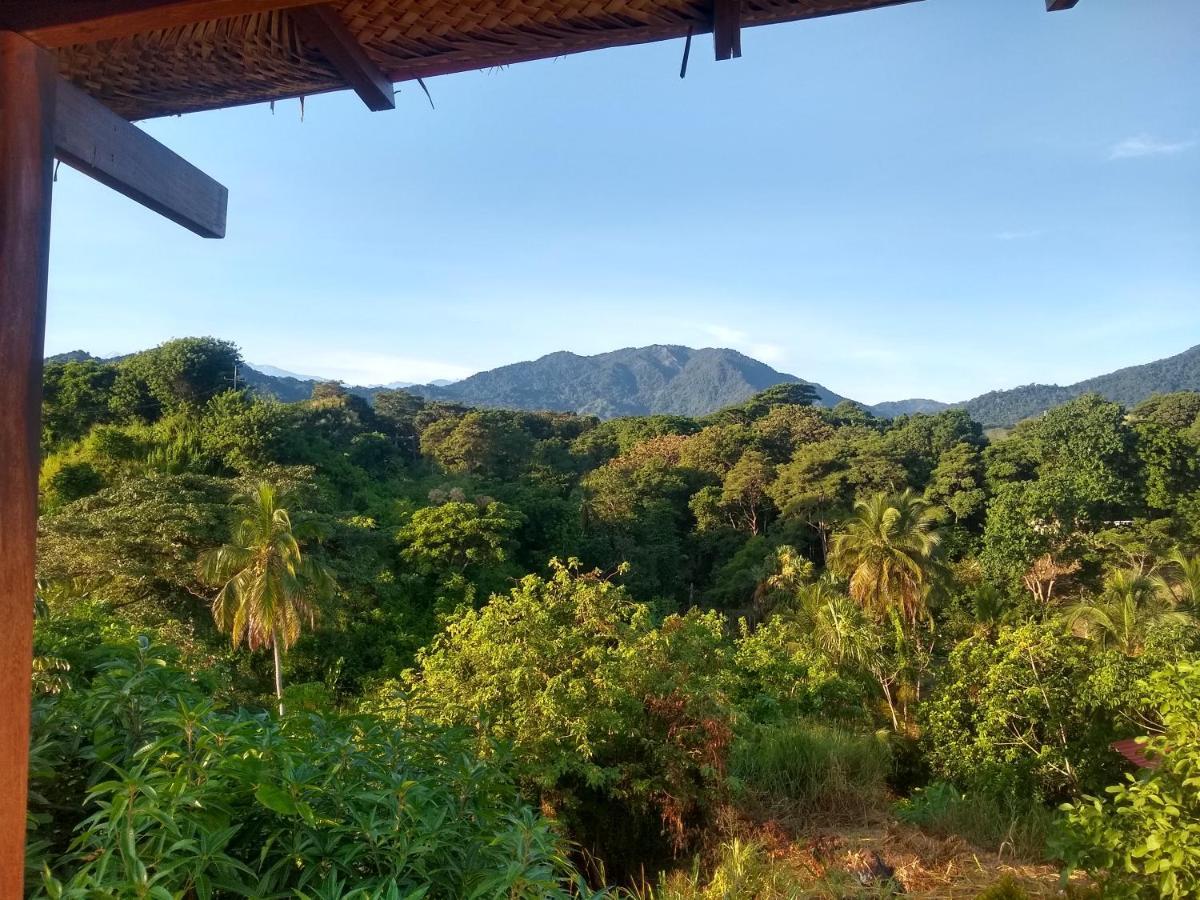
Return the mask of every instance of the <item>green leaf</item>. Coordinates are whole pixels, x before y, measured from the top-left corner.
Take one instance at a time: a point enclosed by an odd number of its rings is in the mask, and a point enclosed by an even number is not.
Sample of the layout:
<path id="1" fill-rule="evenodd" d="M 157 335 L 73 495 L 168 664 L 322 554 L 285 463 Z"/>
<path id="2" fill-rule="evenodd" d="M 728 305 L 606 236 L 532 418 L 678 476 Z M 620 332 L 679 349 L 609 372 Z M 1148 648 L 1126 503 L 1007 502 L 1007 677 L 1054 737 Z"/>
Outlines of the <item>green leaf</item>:
<path id="1" fill-rule="evenodd" d="M 289 793 L 277 786 L 267 783 L 262 783 L 255 792 L 255 798 L 265 807 L 277 813 L 284 815 L 296 815 L 298 811 L 297 805 Z"/>

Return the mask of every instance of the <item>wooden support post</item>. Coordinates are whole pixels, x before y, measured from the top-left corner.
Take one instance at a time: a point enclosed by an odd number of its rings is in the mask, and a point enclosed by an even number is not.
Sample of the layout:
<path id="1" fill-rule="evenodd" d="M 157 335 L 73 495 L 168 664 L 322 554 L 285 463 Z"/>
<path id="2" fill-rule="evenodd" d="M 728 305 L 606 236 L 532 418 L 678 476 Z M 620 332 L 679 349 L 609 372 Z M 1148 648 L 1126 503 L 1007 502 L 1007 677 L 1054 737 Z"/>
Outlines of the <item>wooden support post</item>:
<path id="1" fill-rule="evenodd" d="M 713 33 L 715 57 L 718 61 L 741 57 L 741 0 L 713 0 Z"/>
<path id="2" fill-rule="evenodd" d="M 48 267 L 54 138 L 55 66 L 49 54 L 18 34 L 0 31 L 0 898 L 22 897 L 30 715 L 31 666 L 43 353 Z"/>

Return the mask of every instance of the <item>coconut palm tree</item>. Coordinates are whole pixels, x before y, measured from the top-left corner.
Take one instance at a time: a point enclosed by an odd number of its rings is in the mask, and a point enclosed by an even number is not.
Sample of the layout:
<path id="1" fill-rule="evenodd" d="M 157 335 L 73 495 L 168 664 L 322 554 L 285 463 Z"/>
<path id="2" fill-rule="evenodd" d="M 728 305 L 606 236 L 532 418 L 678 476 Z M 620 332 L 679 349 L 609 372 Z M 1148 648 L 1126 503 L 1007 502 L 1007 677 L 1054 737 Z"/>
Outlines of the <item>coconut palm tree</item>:
<path id="1" fill-rule="evenodd" d="M 1160 588 L 1164 590 L 1178 602 L 1187 605 L 1193 610 L 1200 610 L 1200 555 L 1189 558 L 1177 547 L 1169 556 L 1169 562 L 1166 567 L 1168 573 L 1159 579 Z"/>
<path id="2" fill-rule="evenodd" d="M 1138 656 L 1144 648 L 1147 637 L 1155 628 L 1171 624 L 1187 624 L 1193 621 L 1190 615 L 1175 608 L 1174 600 L 1169 593 L 1165 593 L 1155 579 L 1136 570 L 1117 570 L 1106 576 L 1103 590 L 1099 596 L 1081 601 L 1066 610 L 1066 625 L 1071 631 L 1104 647 L 1111 647 L 1128 656 Z"/>
<path id="3" fill-rule="evenodd" d="M 919 619 L 928 617 L 927 596 L 943 572 L 937 553 L 940 541 L 937 525 L 938 514 L 932 505 L 907 489 L 899 495 L 882 494 L 856 503 L 854 514 L 835 537 L 831 548 L 830 567 L 838 575 L 848 578 L 850 595 L 866 610 L 878 618 L 893 616 L 901 623 L 912 625 Z"/>
<path id="4" fill-rule="evenodd" d="M 274 488 L 262 482 L 250 497 L 245 515 L 235 528 L 233 541 L 207 554 L 202 562 L 204 579 L 221 587 L 213 602 L 213 615 L 218 628 L 229 633 L 235 647 L 244 639 L 252 650 L 270 646 L 273 655 L 276 697 L 283 715 L 282 654 L 297 641 L 305 624 L 312 626 L 315 622 L 318 600 L 333 591 L 334 583 L 328 571 L 303 555 L 288 511 L 279 505 Z"/>

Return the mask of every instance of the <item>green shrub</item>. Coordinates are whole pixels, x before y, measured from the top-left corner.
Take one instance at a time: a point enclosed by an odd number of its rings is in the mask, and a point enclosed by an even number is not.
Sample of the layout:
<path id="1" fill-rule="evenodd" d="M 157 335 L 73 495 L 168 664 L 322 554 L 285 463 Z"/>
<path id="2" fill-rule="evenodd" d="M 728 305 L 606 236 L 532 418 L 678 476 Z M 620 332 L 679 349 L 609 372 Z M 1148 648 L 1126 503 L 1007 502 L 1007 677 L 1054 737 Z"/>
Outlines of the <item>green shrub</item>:
<path id="1" fill-rule="evenodd" d="M 597 576 L 555 563 L 550 579 L 528 576 L 507 596 L 496 596 L 480 610 L 466 610 L 419 656 L 420 670 L 409 675 L 410 709 L 441 723 L 475 726 L 486 744 L 496 738 L 514 744 L 526 784 L 578 827 L 584 820 L 573 814 L 590 798 L 609 815 L 625 807 L 635 815 L 654 814 L 676 846 L 688 841 L 692 827 L 701 823 L 721 790 L 734 712 L 725 692 L 728 662 L 722 620 L 716 613 L 671 616 L 655 629 L 648 606 L 630 601 L 624 589 Z M 603 828 L 614 835 L 632 825 L 612 820 Z"/>
<path id="2" fill-rule="evenodd" d="M 548 822 L 520 800 L 496 750 L 488 763 L 478 760 L 462 733 L 428 729 L 401 730 L 372 716 L 294 715 L 281 721 L 265 713 L 219 710 L 186 674 L 155 657 L 145 640 L 134 650 L 107 647 L 94 675 L 37 702 L 34 719 L 30 857 L 48 896 L 71 898 L 283 896 L 308 897 L 567 897 L 573 875 L 562 844 Z"/>
<path id="3" fill-rule="evenodd" d="M 978 793 L 965 794 L 946 782 L 935 782 L 926 788 L 915 791 L 912 796 L 896 804 L 895 811 L 898 818 L 935 834 L 961 836 L 976 845 L 1002 854 L 1007 852 L 1025 859 L 1044 859 L 1047 851 L 1047 840 L 1053 827 L 1055 815 L 1051 809 L 1035 802 L 998 799 Z"/>
<path id="4" fill-rule="evenodd" d="M 1200 895 L 1200 661 L 1187 661 L 1159 671 L 1143 684 L 1149 704 L 1157 710 L 1166 733 L 1147 742 L 1147 752 L 1159 762 L 1156 768 L 1126 775 L 1126 782 L 1108 787 L 1109 800 L 1088 796 L 1062 809 L 1068 814 L 1058 846 L 1068 870 L 1083 869 L 1100 880 L 1106 896 L 1121 897 L 1149 896 L 1179 898 Z"/>
<path id="5" fill-rule="evenodd" d="M 891 767 L 891 752 L 885 736 L 878 734 L 855 734 L 836 728 L 800 721 L 777 725 L 756 726 L 750 733 L 735 742 L 730 773 L 740 786 L 766 799 L 784 799 L 805 809 L 857 815 L 878 804 L 886 793 L 886 783 Z"/>
<path id="6" fill-rule="evenodd" d="M 777 614 L 751 631 L 743 620 L 736 648 L 735 665 L 739 680 L 739 699 L 757 722 L 805 716 L 817 717 L 843 722 L 866 722 L 870 720 L 867 707 L 868 685 L 864 680 L 837 671 L 827 657 L 813 647 L 811 627 L 791 616 Z"/>
<path id="7" fill-rule="evenodd" d="M 1065 799 L 1107 783 L 1116 774 L 1119 759 L 1109 747 L 1126 715 L 1137 706 L 1131 688 L 1151 664 L 1151 654 L 1131 659 L 1113 651 L 1103 651 L 1066 633 L 1058 622 L 1000 626 L 994 634 L 977 634 L 954 646 L 934 693 L 921 709 L 924 748 L 936 775 L 974 792 L 1014 798 Z"/>

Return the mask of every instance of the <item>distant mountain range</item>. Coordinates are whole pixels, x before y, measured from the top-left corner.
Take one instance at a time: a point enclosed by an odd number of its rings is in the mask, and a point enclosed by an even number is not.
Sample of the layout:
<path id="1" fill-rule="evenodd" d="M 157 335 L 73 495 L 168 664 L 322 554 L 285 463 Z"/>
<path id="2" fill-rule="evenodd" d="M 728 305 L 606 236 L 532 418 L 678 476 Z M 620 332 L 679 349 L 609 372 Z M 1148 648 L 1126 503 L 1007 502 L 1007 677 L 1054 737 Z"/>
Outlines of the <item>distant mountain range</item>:
<path id="1" fill-rule="evenodd" d="M 775 384 L 804 381 L 730 349 L 695 349 L 674 345 L 654 345 L 587 356 L 561 351 L 540 358 L 482 372 L 447 386 L 419 385 L 407 389 L 424 397 L 469 405 L 535 410 L 569 411 L 606 418 L 663 413 L 698 416 L 739 402 Z M 821 385 L 810 382 L 822 404 L 831 406 L 845 399 Z"/>
<path id="2" fill-rule="evenodd" d="M 374 386 L 349 386 L 347 390 L 370 399 L 382 389 L 401 388 L 429 399 L 485 407 L 576 412 L 605 418 L 662 413 L 698 416 L 738 403 L 774 384 L 803 382 L 812 385 L 822 406 L 832 406 L 846 399 L 823 386 L 780 371 L 731 349 L 695 349 L 674 345 L 656 345 L 585 356 L 563 351 L 472 375 L 462 381 L 412 385 L 401 382 Z M 1036 384 L 992 392 L 955 404 L 926 399 L 909 399 L 862 406 L 884 418 L 961 407 L 985 427 L 1007 427 L 1091 391 L 1129 407 L 1155 394 L 1200 389 L 1200 348 L 1199 344 L 1176 356 L 1119 370 L 1067 386 Z M 315 379 L 268 366 L 244 366 L 238 375 L 257 392 L 289 403 L 309 398 Z M 82 350 L 49 357 L 48 362 L 97 359 Z"/>

